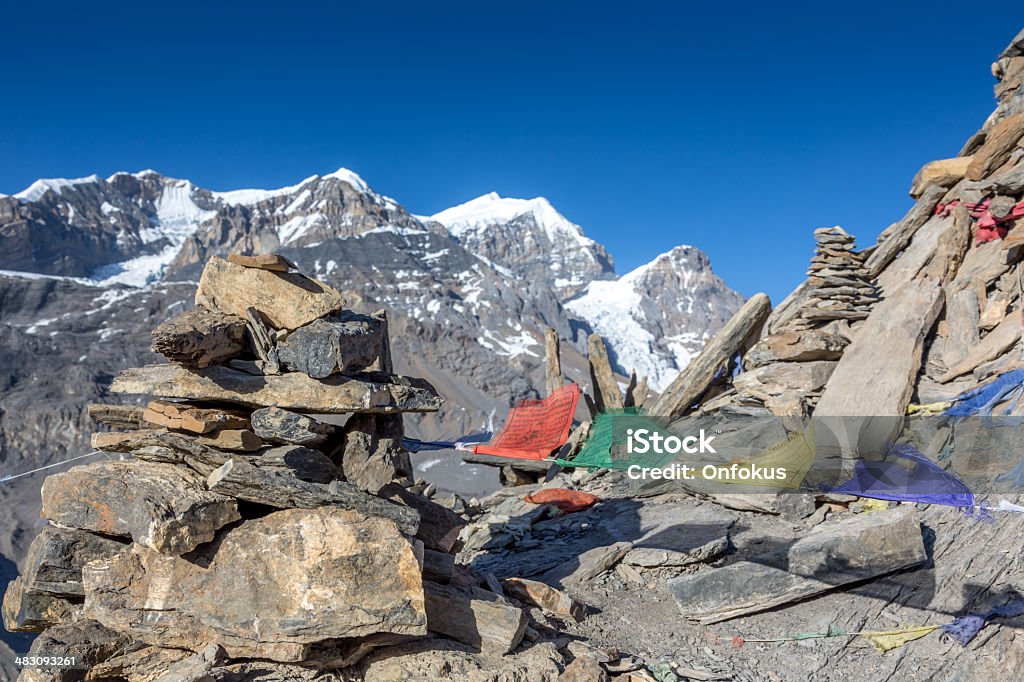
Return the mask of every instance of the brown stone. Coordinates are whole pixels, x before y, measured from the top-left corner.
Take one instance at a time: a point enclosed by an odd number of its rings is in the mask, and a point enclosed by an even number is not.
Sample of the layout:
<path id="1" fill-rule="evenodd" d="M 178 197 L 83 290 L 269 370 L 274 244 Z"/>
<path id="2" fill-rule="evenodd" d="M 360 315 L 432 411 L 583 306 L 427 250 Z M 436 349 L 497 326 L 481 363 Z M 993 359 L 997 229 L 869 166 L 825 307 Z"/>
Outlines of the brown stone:
<path id="1" fill-rule="evenodd" d="M 951 187 L 964 177 L 972 160 L 972 156 L 965 156 L 933 161 L 924 165 L 914 177 L 910 190 L 910 196 L 916 199 L 920 197 L 928 186 L 935 185 L 945 188 Z"/>
<path id="2" fill-rule="evenodd" d="M 379 633 L 418 635 L 426 633 L 426 617 L 420 567 L 412 542 L 403 536 L 392 522 L 333 507 L 308 510 L 286 510 L 244 522 L 218 535 L 216 542 L 187 559 L 165 556 L 136 545 L 110 560 L 93 562 L 85 567 L 86 614 L 110 628 L 150 644 L 198 650 L 212 643 L 221 645 L 230 657 L 259 658 L 285 662 L 304 660 L 312 643 L 338 638 L 363 637 Z"/>
<path id="3" fill-rule="evenodd" d="M 526 612 L 522 609 L 509 605 L 489 591 L 470 587 L 461 588 L 424 582 L 425 603 L 428 628 L 432 631 L 452 638 L 485 653 L 506 654 L 516 647 L 522 639 L 528 623 Z"/>
<path id="4" fill-rule="evenodd" d="M 197 307 L 158 325 L 152 332 L 152 349 L 173 361 L 196 367 L 203 367 L 229 359 L 241 353 L 246 347 L 246 331 L 244 319 L 235 315 L 212 311 L 202 307 Z"/>
<path id="5" fill-rule="evenodd" d="M 63 526 L 123 537 L 130 537 L 137 543 L 166 554 L 183 554 L 212 539 L 217 529 L 240 518 L 235 500 L 206 490 L 203 478 L 191 470 L 172 465 L 134 461 L 106 461 L 78 467 L 47 477 L 42 486 L 42 517 Z"/>
<path id="6" fill-rule="evenodd" d="M 207 263 L 200 280 L 196 294 L 196 305 L 244 318 L 249 307 L 254 307 L 277 329 L 294 330 L 318 318 L 341 310 L 345 304 L 342 295 L 330 286 L 300 274 L 275 272 L 233 264 L 220 258 L 213 257 Z"/>
<path id="7" fill-rule="evenodd" d="M 985 131 L 985 141 L 973 155 L 972 161 L 966 172 L 966 179 L 977 181 L 981 180 L 999 168 L 1009 159 L 1011 154 L 1024 135 L 1024 114 L 1017 114 L 998 121 Z"/>
<path id="8" fill-rule="evenodd" d="M 206 434 L 219 429 L 247 429 L 250 425 L 249 419 L 243 411 L 215 408 L 205 408 L 189 404 L 160 400 L 148 402 L 142 416 L 144 420 L 152 424 L 176 430 L 186 431 L 197 434 Z"/>

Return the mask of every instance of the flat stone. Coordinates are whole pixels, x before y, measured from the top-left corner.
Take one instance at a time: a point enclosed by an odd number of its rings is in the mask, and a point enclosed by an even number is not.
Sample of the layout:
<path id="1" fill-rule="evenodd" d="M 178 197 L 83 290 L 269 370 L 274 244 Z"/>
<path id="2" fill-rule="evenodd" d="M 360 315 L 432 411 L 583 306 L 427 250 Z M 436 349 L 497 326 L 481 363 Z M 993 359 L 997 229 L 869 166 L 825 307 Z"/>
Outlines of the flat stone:
<path id="1" fill-rule="evenodd" d="M 210 644 L 220 644 L 231 658 L 258 658 L 284 662 L 304 661 L 311 644 L 330 639 L 369 636 L 378 633 L 425 635 L 427 622 L 419 560 L 412 541 L 402 535 L 393 522 L 337 508 L 323 507 L 309 510 L 285 510 L 239 524 L 219 534 L 215 542 L 186 559 L 166 556 L 136 545 L 110 560 L 94 561 L 85 567 L 86 613 L 108 627 L 150 644 L 198 650 Z"/>
<path id="2" fill-rule="evenodd" d="M 277 272 L 286 272 L 290 269 L 298 270 L 297 266 L 288 259 L 278 254 L 245 255 L 232 253 L 227 256 L 227 262 L 245 267 L 253 268 Z"/>
<path id="3" fill-rule="evenodd" d="M 825 386 L 837 364 L 833 361 L 818 360 L 805 362 L 779 362 L 740 373 L 734 378 L 733 385 L 740 392 L 763 401 L 773 396 L 778 396 L 789 391 L 794 391 L 805 394 L 820 390 Z"/>
<path id="4" fill-rule="evenodd" d="M 823 330 L 808 330 L 804 331 L 790 331 L 767 336 L 752 347 L 743 358 L 744 367 L 755 368 L 778 362 L 805 362 L 823 360 L 838 360 L 849 341 L 841 335 Z"/>
<path id="5" fill-rule="evenodd" d="M 313 446 L 323 443 L 334 430 L 333 426 L 318 421 L 308 416 L 296 413 L 277 407 L 269 407 L 254 411 L 251 416 L 252 428 L 256 435 L 267 442 Z"/>
<path id="6" fill-rule="evenodd" d="M 443 401 L 427 382 L 388 375 L 375 375 L 366 379 L 336 376 L 321 380 L 313 379 L 302 373 L 289 373 L 277 376 L 256 376 L 221 366 L 216 366 L 192 371 L 176 365 L 160 364 L 125 370 L 115 378 L 110 389 L 114 393 L 145 394 L 171 398 L 223 401 L 256 407 L 276 406 L 303 411 L 331 413 L 362 412 L 430 412 L 438 410 Z"/>
<path id="7" fill-rule="evenodd" d="M 284 341 L 277 345 L 278 356 L 282 364 L 289 370 L 303 372 L 314 378 L 324 378 L 336 373 L 352 374 L 369 368 L 379 361 L 382 354 L 386 337 L 387 323 L 383 319 L 347 311 L 318 319 L 291 332 Z"/>
<path id="8" fill-rule="evenodd" d="M 249 418 L 241 411 L 216 408 L 206 408 L 186 403 L 157 400 L 148 403 L 142 415 L 143 419 L 151 424 L 198 434 L 206 434 L 221 429 L 245 429 L 250 427 Z"/>
<path id="9" fill-rule="evenodd" d="M 751 561 L 740 561 L 723 567 L 669 579 L 668 586 L 684 616 L 707 624 L 769 609 L 779 605 L 801 600 L 841 586 L 921 564 L 927 558 L 916 509 L 898 506 L 887 511 L 861 515 L 845 520 L 817 526 L 785 550 Z"/>
<path id="10" fill-rule="evenodd" d="M 370 494 L 348 482 L 334 481 L 327 485 L 302 480 L 291 471 L 274 466 L 265 468 L 259 466 L 260 462 L 234 456 L 208 476 L 207 485 L 210 490 L 243 500 L 281 509 L 338 506 L 366 515 L 386 518 L 396 523 L 403 532 L 413 535 L 418 531 L 419 515 L 413 510 L 401 505 L 392 503 Z"/>
<path id="11" fill-rule="evenodd" d="M 594 548 L 584 552 L 574 559 L 562 565 L 552 568 L 540 577 L 541 581 L 556 587 L 566 587 L 590 580 L 614 567 L 635 545 L 631 542 L 618 542 L 611 545 Z"/>
<path id="12" fill-rule="evenodd" d="M 966 178 L 973 181 L 981 180 L 999 168 L 1009 159 L 1011 154 L 1024 135 L 1024 114 L 1017 114 L 998 121 L 985 130 L 985 140 L 979 149 L 974 152 L 971 162 L 965 173 Z"/>
<path id="13" fill-rule="evenodd" d="M 241 353 L 246 348 L 246 327 L 244 319 L 235 315 L 212 311 L 202 307 L 197 307 L 159 324 L 152 332 L 152 350 L 173 361 L 196 367 L 203 367 L 229 359 Z"/>
<path id="14" fill-rule="evenodd" d="M 108 558 L 121 551 L 125 546 L 123 542 L 77 529 L 45 526 L 34 539 L 25 558 L 25 571 L 23 577 L 28 590 L 68 598 L 84 598 L 81 575 L 82 567 L 88 562 L 97 559 Z"/>
<path id="15" fill-rule="evenodd" d="M 537 606 L 550 613 L 577 621 L 581 621 L 586 613 L 586 606 L 577 601 L 567 594 L 542 582 L 523 578 L 508 578 L 500 582 L 506 594 L 520 601 Z"/>
<path id="16" fill-rule="evenodd" d="M 106 461 L 78 467 L 47 477 L 42 486 L 42 517 L 60 525 L 116 536 L 130 537 L 136 542 L 161 553 L 177 555 L 191 551 L 201 544 L 212 540 L 217 529 L 240 518 L 235 500 L 206 490 L 204 479 L 196 472 L 178 466 L 133 460 L 129 461 Z"/>
<path id="17" fill-rule="evenodd" d="M 196 292 L 195 305 L 245 318 L 247 309 L 254 306 L 274 328 L 294 330 L 318 318 L 341 310 L 345 302 L 340 292 L 321 282 L 297 273 L 275 272 L 238 265 L 213 256 L 206 264 Z"/>

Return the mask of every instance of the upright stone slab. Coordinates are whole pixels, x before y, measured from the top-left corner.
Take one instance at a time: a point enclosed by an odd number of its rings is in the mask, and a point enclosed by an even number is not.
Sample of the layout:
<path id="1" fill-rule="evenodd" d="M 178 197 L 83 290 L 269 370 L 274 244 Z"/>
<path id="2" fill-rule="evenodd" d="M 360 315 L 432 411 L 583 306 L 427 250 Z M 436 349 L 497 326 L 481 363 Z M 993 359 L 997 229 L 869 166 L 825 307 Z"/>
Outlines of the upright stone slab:
<path id="1" fill-rule="evenodd" d="M 318 318 L 341 310 L 345 302 L 340 292 L 321 282 L 297 273 L 276 272 L 234 264 L 214 256 L 208 262 L 200 279 L 195 298 L 196 305 L 245 318 L 248 307 L 254 307 L 277 329 L 294 330 Z"/>
<path id="2" fill-rule="evenodd" d="M 871 432 L 867 440 L 852 433 L 849 442 L 839 442 L 845 453 L 845 448 L 858 445 L 866 455 L 881 452 L 900 426 L 899 420 L 905 414 L 921 364 L 924 342 L 943 305 L 942 289 L 938 281 L 927 279 L 913 282 L 901 291 L 892 292 L 874 308 L 830 376 L 814 413 L 814 417 L 859 417 L 858 428 L 862 437 Z"/>
<path id="3" fill-rule="evenodd" d="M 781 552 L 731 564 L 720 568 L 681 576 L 668 580 L 668 586 L 684 616 L 707 624 L 729 619 L 807 598 L 849 583 L 860 581 L 918 565 L 927 559 L 917 512 L 911 507 L 899 507 L 891 510 L 862 515 L 818 527 Z"/>
<path id="4" fill-rule="evenodd" d="M 114 630 L 150 644 L 199 650 L 210 644 L 220 644 L 231 658 L 248 657 L 287 662 L 304 660 L 311 644 L 319 641 L 387 633 L 419 636 L 427 631 L 420 563 L 412 541 L 401 534 L 393 522 L 336 508 L 323 508 L 307 510 L 285 510 L 245 522 L 221 533 L 213 544 L 187 559 L 162 555 L 136 545 L 110 560 L 91 562 L 84 570 L 87 615 Z"/>
<path id="5" fill-rule="evenodd" d="M 207 490 L 202 476 L 191 470 L 168 464 L 138 461 L 105 461 L 75 468 L 47 477 L 42 486 L 42 517 L 63 526 L 130 538 L 139 544 L 165 554 L 180 555 L 212 540 L 217 529 L 240 518 L 235 500 Z"/>
<path id="6" fill-rule="evenodd" d="M 408 454 L 402 446 L 402 425 L 392 420 L 381 419 L 378 415 L 356 414 L 351 417 L 344 428 L 341 451 L 334 456 L 339 459 L 345 479 L 362 489 L 375 494 L 384 486 L 396 479 L 412 473 Z"/>

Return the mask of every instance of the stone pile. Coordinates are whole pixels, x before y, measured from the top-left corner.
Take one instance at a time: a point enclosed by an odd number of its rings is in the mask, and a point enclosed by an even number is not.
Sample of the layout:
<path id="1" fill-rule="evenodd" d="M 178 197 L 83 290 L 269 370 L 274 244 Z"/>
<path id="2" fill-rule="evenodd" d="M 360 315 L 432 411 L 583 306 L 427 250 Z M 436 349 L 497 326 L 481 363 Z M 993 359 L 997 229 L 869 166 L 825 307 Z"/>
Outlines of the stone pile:
<path id="1" fill-rule="evenodd" d="M 23 575 L 13 582 L 4 597 L 3 614 L 7 630 L 41 632 L 32 653 L 77 655 L 77 670 L 25 669 L 24 680 L 62 680 L 97 679 L 249 679 L 258 666 L 264 679 L 302 679 L 324 669 L 349 667 L 373 648 L 432 637 L 447 637 L 480 651 L 504 654 L 516 647 L 528 629 L 526 611 L 481 586 L 487 581 L 454 565 L 464 518 L 426 497 L 412 479 L 408 454 L 402 447 L 402 413 L 436 411 L 443 401 L 426 382 L 393 374 L 386 315 L 350 312 L 340 292 L 298 273 L 282 257 L 236 257 L 209 261 L 198 286 L 195 308 L 161 324 L 153 333 L 153 347 L 171 362 L 126 370 L 114 379 L 110 392 L 155 397 L 144 405 L 92 405 L 91 417 L 112 429 L 94 433 L 93 446 L 109 457 L 50 476 L 43 485 L 42 517 L 49 522 L 32 544 Z"/>
<path id="2" fill-rule="evenodd" d="M 816 252 L 807 271 L 809 292 L 790 327 L 795 330 L 816 328 L 835 320 L 861 320 L 867 317 L 878 296 L 864 265 L 864 256 L 855 251 L 855 238 L 838 226 L 830 228 L 820 228 L 814 231 Z"/>

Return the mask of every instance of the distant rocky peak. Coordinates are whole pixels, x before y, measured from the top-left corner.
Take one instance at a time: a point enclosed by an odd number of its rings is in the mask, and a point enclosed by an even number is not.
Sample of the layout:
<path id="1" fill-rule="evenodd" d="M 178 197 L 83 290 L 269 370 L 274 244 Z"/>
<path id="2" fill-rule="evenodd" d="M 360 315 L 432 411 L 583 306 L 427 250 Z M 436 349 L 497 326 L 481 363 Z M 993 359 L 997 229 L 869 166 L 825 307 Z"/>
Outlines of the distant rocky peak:
<path id="1" fill-rule="evenodd" d="M 558 212 L 546 198 L 538 197 L 531 199 L 506 198 L 492 192 L 440 212 L 426 219 L 444 225 L 455 239 L 470 251 L 511 270 L 521 277 L 547 283 L 565 300 L 577 294 L 592 280 L 614 277 L 614 269 L 611 258 L 602 246 L 584 235 L 582 228 Z"/>

